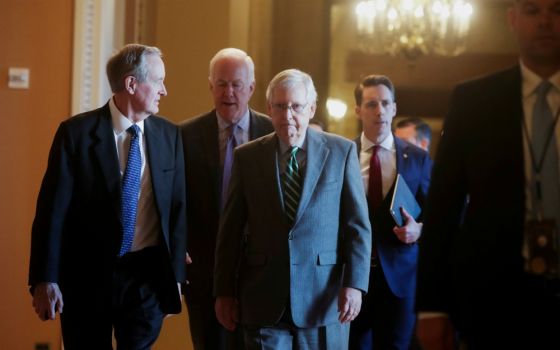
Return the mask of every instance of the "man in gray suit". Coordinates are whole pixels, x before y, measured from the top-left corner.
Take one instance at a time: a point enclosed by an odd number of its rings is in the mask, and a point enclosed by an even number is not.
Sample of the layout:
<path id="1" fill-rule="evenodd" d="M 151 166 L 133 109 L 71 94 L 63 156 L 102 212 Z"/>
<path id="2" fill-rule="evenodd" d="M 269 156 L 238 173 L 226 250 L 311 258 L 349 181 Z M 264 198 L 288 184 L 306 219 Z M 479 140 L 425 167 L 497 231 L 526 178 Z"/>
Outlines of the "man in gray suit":
<path id="1" fill-rule="evenodd" d="M 270 118 L 249 108 L 248 104 L 255 87 L 254 61 L 244 51 L 233 48 L 226 48 L 217 52 L 210 62 L 209 73 L 209 84 L 215 107 L 212 111 L 190 119 L 181 125 L 186 169 L 187 207 L 187 248 L 190 254 L 187 272 L 189 283 L 185 289 L 191 335 L 195 350 L 221 350 L 242 348 L 241 341 L 243 335 L 234 336 L 225 330 L 218 322 L 214 313 L 214 300 L 212 294 L 212 286 L 214 263 L 214 253 L 219 220 L 223 206 L 223 200 L 230 174 L 233 149 L 235 145 L 241 144 L 272 132 L 273 130 Z"/>
<path id="2" fill-rule="evenodd" d="M 217 239 L 214 284 L 216 317 L 225 328 L 232 330 L 239 322 L 243 327 L 246 349 L 346 349 L 348 345 L 348 322 L 353 320 L 360 310 L 363 293 L 367 292 L 371 249 L 371 230 L 355 144 L 343 138 L 309 129 L 308 125 L 315 112 L 317 95 L 310 75 L 291 68 L 276 75 L 267 88 L 267 102 L 275 132 L 240 147 L 235 151 L 232 176 L 228 196 Z"/>

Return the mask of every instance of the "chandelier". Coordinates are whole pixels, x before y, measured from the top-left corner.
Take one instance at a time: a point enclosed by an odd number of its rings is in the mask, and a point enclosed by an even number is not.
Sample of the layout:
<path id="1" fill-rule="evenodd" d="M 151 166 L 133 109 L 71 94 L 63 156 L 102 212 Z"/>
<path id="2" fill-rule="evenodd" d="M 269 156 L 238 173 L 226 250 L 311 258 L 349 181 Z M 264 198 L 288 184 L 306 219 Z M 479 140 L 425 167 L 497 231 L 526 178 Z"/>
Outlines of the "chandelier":
<path id="1" fill-rule="evenodd" d="M 380 53 L 385 52 L 395 55 L 401 53 L 410 60 L 429 53 L 446 56 L 456 56 L 465 51 L 466 45 L 465 41 L 469 30 L 470 20 L 473 10 L 472 6 L 464 0 L 370 0 L 359 2 L 355 8 L 357 19 L 357 33 L 359 45 L 362 50 L 371 53 Z"/>

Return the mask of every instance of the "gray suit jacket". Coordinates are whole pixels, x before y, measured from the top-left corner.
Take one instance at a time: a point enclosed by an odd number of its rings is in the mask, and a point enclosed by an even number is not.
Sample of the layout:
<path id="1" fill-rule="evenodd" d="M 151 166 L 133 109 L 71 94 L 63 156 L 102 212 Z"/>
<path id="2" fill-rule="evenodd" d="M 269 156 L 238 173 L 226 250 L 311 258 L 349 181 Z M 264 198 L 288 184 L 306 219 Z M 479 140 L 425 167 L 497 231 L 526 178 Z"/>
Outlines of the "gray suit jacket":
<path id="1" fill-rule="evenodd" d="M 241 323 L 260 326 L 273 325 L 280 319 L 286 306 L 290 306 L 294 323 L 299 327 L 317 327 L 338 322 L 338 293 L 342 287 L 353 287 L 367 292 L 370 267 L 371 233 L 366 200 L 354 143 L 337 136 L 308 129 L 306 139 L 307 159 L 301 198 L 295 223 L 291 229 L 285 218 L 277 156 L 278 140 L 276 134 L 268 135 L 240 147 L 235 152 L 230 191 L 218 233 L 214 279 L 214 295 L 219 296 L 237 296 L 239 300 Z"/>

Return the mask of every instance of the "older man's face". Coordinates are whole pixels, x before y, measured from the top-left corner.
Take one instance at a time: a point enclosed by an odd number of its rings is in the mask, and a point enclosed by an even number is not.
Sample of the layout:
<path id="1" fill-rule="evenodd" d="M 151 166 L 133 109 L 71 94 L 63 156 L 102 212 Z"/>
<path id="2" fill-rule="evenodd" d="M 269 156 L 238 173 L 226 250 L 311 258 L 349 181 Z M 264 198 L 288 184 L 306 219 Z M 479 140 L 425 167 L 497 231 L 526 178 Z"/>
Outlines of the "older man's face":
<path id="1" fill-rule="evenodd" d="M 215 63 L 212 76 L 210 78 L 210 88 L 214 102 L 214 104 L 219 116 L 231 123 L 237 123 L 247 111 L 249 101 L 254 91 L 255 83 L 249 79 L 249 73 L 247 65 L 243 60 L 228 57 L 220 60 Z"/>
<path id="2" fill-rule="evenodd" d="M 159 102 L 161 97 L 167 95 L 167 92 L 164 84 L 165 72 L 164 64 L 161 58 L 156 55 L 150 55 L 146 57 L 146 61 L 148 68 L 148 73 L 146 81 L 136 83 L 133 97 L 131 102 L 134 112 L 145 117 L 159 112 Z"/>
<path id="3" fill-rule="evenodd" d="M 310 120 L 315 114 L 316 104 L 307 100 L 307 92 L 305 86 L 300 83 L 290 87 L 278 86 L 273 90 L 271 100 L 268 104 L 268 112 L 271 117 L 274 128 L 281 141 L 290 146 L 296 146 L 304 137 Z"/>

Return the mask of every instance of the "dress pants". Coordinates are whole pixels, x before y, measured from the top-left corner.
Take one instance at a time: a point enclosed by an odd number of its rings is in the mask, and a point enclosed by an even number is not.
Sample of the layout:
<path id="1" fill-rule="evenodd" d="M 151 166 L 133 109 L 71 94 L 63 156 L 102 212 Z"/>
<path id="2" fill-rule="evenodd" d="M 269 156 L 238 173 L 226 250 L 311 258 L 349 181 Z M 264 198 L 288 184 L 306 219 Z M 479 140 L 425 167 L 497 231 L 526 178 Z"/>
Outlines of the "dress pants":
<path id="1" fill-rule="evenodd" d="M 344 350 L 348 349 L 348 341 L 349 327 L 348 323 L 342 324 L 339 322 L 320 327 L 310 328 L 300 328 L 295 326 L 293 322 L 289 307 L 287 307 L 280 321 L 275 325 L 271 327 L 264 327 L 245 325 L 244 330 L 246 350 L 275 350 L 279 349 L 286 350 Z"/>
<path id="2" fill-rule="evenodd" d="M 350 325 L 350 350 L 388 350 L 393 349 L 408 350 L 411 344 L 416 317 L 414 310 L 414 294 L 404 298 L 396 297 L 391 291 L 387 283 L 381 265 L 375 265 L 371 269 L 368 294 L 364 296 L 361 310 L 357 318 Z"/>
<path id="3" fill-rule="evenodd" d="M 159 247 L 149 247 L 140 251 L 128 253 L 117 260 L 111 281 L 105 284 L 101 281 L 90 280 L 89 285 L 81 285 L 82 288 L 63 290 L 64 309 L 61 318 L 62 331 L 65 350 L 99 350 L 112 349 L 113 330 L 118 350 L 141 350 L 150 349 L 160 333 L 164 316 L 161 310 L 158 295 L 159 286 L 158 277 L 161 273 L 161 252 Z"/>

